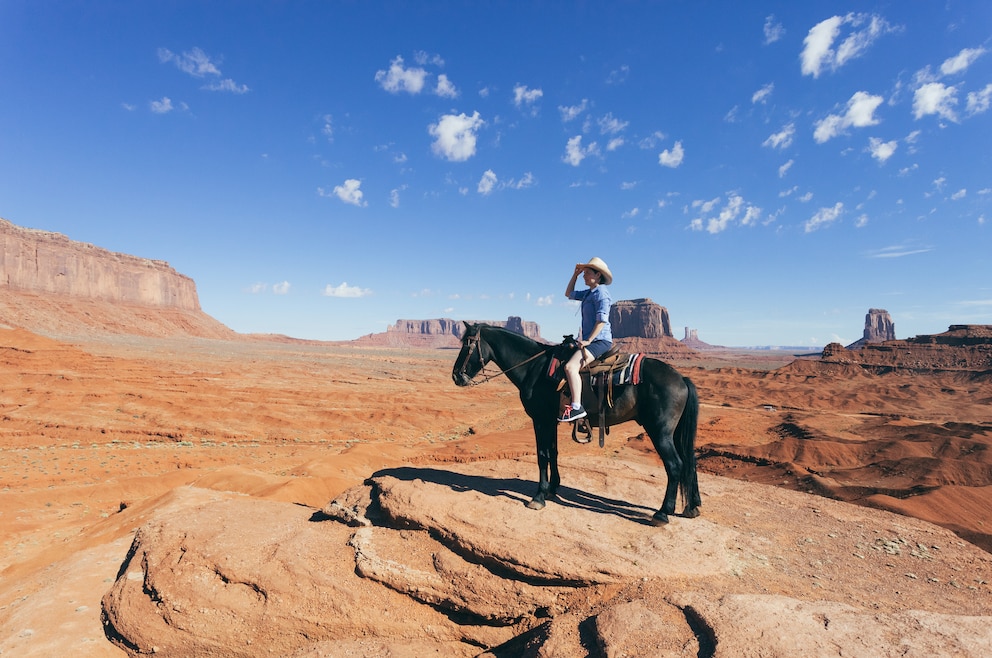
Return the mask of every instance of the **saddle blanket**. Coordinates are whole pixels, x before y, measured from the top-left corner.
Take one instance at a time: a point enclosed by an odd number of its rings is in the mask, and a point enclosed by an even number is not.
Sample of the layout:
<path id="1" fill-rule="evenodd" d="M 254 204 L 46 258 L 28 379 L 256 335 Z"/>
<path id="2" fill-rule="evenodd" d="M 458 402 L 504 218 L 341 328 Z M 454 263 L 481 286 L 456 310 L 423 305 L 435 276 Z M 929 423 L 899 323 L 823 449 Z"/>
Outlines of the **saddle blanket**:
<path id="1" fill-rule="evenodd" d="M 612 386 L 616 386 L 630 384 L 639 384 L 641 381 L 641 365 L 645 354 L 641 353 L 627 355 L 626 362 L 618 362 L 611 370 L 593 374 L 590 378 L 590 382 L 593 387 Z"/>

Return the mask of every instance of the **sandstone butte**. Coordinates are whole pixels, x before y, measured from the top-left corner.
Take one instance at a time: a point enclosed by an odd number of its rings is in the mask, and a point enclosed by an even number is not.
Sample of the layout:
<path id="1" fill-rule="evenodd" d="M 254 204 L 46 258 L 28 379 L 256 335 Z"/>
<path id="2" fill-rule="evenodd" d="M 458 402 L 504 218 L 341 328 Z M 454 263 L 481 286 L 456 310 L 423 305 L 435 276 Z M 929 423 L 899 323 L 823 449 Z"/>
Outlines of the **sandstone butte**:
<path id="1" fill-rule="evenodd" d="M 502 378 L 472 389 L 457 389 L 450 380 L 453 350 L 238 335 L 201 311 L 193 282 L 162 263 L 118 254 L 0 221 L 0 656 L 992 656 L 992 455 L 990 327 L 955 325 L 942 334 L 874 343 L 856 351 L 831 344 L 821 358 L 708 350 L 673 362 L 699 386 L 702 408 L 697 442 L 704 515 L 655 529 L 645 522 L 661 500 L 664 470 L 636 423 L 614 427 L 604 449 L 560 439 L 563 485 L 559 498 L 539 513 L 524 508 L 537 479 L 533 439 L 512 386 Z"/>

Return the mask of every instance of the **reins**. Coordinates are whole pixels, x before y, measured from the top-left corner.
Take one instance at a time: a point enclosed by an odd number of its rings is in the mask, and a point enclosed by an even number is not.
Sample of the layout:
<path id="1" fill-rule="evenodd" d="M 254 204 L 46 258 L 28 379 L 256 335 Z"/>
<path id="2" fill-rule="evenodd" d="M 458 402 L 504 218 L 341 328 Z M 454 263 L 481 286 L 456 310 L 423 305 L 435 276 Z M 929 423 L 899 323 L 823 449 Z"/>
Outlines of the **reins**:
<path id="1" fill-rule="evenodd" d="M 482 358 L 481 349 L 481 335 L 478 334 L 466 337 L 466 341 L 470 342 L 474 344 L 472 349 L 479 349 L 479 354 L 480 362 L 483 362 L 483 367 L 479 374 L 483 374 L 482 380 L 470 379 L 468 386 L 473 386 L 480 385 L 507 373 L 508 372 L 524 365 L 546 354 L 547 350 L 542 350 L 528 358 L 516 364 L 491 375 L 485 373 L 486 364 Z M 467 364 L 472 352 L 468 351 L 465 361 L 461 370 L 464 375 Z"/>

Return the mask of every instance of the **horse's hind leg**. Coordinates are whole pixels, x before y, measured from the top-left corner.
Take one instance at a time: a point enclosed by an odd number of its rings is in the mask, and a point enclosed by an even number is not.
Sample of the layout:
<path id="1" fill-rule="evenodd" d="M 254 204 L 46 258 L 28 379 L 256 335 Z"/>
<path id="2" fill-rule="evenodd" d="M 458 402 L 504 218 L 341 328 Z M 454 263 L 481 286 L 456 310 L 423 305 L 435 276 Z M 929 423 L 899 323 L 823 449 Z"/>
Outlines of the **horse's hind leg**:
<path id="1" fill-rule="evenodd" d="M 678 488 L 683 464 L 675 446 L 670 430 L 663 435 L 657 436 L 649 432 L 656 450 L 664 463 L 667 476 L 667 483 L 665 497 L 662 507 L 652 516 L 652 525 L 663 525 L 669 522 L 668 516 L 675 513 Z"/>

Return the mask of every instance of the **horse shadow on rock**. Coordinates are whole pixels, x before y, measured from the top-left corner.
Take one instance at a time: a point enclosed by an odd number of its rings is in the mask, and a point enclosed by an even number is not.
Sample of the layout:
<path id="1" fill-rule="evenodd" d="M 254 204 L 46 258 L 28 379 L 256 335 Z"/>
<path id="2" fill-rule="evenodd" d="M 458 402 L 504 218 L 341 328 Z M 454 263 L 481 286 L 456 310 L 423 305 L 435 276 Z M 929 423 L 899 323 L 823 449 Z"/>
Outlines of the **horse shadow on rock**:
<path id="1" fill-rule="evenodd" d="M 495 498 L 506 498 L 525 505 L 530 499 L 528 492 L 533 486 L 531 482 L 518 478 L 504 478 L 467 474 L 436 468 L 405 466 L 385 469 L 375 472 L 365 483 L 373 485 L 373 501 L 376 497 L 374 479 L 380 477 L 391 477 L 404 482 L 422 481 L 430 484 L 447 487 L 457 493 L 473 491 Z M 562 485 L 553 500 L 564 507 L 600 514 L 615 516 L 644 525 L 651 525 L 652 508 Z"/>

